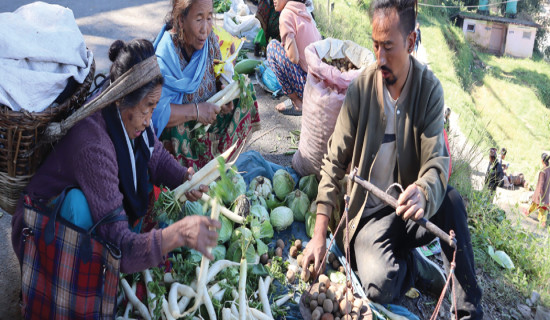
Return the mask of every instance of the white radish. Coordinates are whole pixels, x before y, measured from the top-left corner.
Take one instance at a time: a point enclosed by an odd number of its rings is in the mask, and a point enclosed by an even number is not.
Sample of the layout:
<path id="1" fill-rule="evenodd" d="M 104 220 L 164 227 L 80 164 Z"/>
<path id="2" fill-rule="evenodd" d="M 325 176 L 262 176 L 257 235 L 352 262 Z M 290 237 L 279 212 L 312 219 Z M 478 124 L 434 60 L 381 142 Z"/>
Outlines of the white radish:
<path id="1" fill-rule="evenodd" d="M 133 307 L 133 304 L 128 300 L 123 317 L 125 319 L 127 319 L 129 317 L 129 313 L 130 313 Z M 134 282 L 134 283 L 131 288 L 132 291 L 135 295 L 135 293 L 137 289 L 137 283 Z"/>
<path id="2" fill-rule="evenodd" d="M 271 316 L 269 316 L 262 312 L 254 308 L 249 308 L 251 315 L 255 318 L 259 320 L 271 320 L 274 318 Z"/>
<path id="3" fill-rule="evenodd" d="M 274 304 L 278 307 L 280 307 L 290 300 L 293 296 L 293 294 L 288 294 L 286 295 L 274 302 Z"/>
<path id="4" fill-rule="evenodd" d="M 228 260 L 218 260 L 210 266 L 207 276 L 207 283 L 210 283 L 220 271 L 230 267 L 236 267 L 241 265 L 239 263 Z"/>
<path id="5" fill-rule="evenodd" d="M 272 281 L 272 278 L 268 275 L 263 282 L 266 294 L 270 293 L 269 292 L 270 285 Z"/>
<path id="6" fill-rule="evenodd" d="M 200 306 L 206 299 L 211 303 L 210 297 L 207 297 L 208 294 L 206 289 L 207 279 L 208 270 L 210 261 L 204 254 L 202 257 L 200 270 L 197 282 L 197 292 L 195 298 L 195 302 L 193 306 L 181 316 L 184 317 L 196 311 Z M 218 220 L 220 211 L 219 209 L 219 205 L 217 201 L 211 201 L 212 208 L 211 217 L 212 220 Z M 208 246 L 207 250 L 210 254 L 212 248 Z"/>
<path id="7" fill-rule="evenodd" d="M 222 90 L 217 93 L 209 99 L 208 98 L 207 102 L 215 104 L 220 107 L 238 98 L 240 94 L 239 88 L 238 81 L 234 81 L 231 83 Z M 192 131 L 199 128 L 204 125 L 198 122 L 192 130 Z M 205 132 L 209 130 L 210 124 L 205 126 Z"/>
<path id="8" fill-rule="evenodd" d="M 239 320 L 246 320 L 246 316 L 248 307 L 247 308 L 246 292 L 246 288 L 247 266 L 247 262 L 245 258 L 241 257 L 240 267 L 239 284 L 238 288 L 239 296 Z"/>
<path id="9" fill-rule="evenodd" d="M 232 315 L 238 319 L 239 319 L 239 311 L 238 311 L 236 306 L 235 303 L 232 303 L 231 305 L 231 309 Z"/>
<path id="10" fill-rule="evenodd" d="M 169 309 L 169 304 L 165 297 L 163 297 L 162 304 L 162 309 L 165 316 L 167 320 L 175 320 L 176 317 L 173 317 L 170 310 Z"/>
<path id="11" fill-rule="evenodd" d="M 235 213 L 224 206 L 220 204 L 220 209 L 222 214 L 227 218 L 232 221 L 236 223 L 243 224 L 244 222 L 244 218 Z M 210 202 L 211 198 L 210 196 L 204 193 L 203 192 L 201 199 L 202 200 L 206 202 Z"/>
<path id="12" fill-rule="evenodd" d="M 265 290 L 265 286 L 264 282 L 260 276 L 259 283 L 259 294 L 260 300 L 262 304 L 263 312 L 267 315 L 268 319 L 273 319 L 273 318 L 267 293 Z"/>
<path id="13" fill-rule="evenodd" d="M 212 294 L 212 299 L 214 299 L 218 301 L 221 301 L 222 300 L 225 293 L 226 289 L 222 289 L 219 291 L 213 295 Z"/>
<path id="14" fill-rule="evenodd" d="M 204 293 L 202 297 L 203 297 L 203 302 L 205 306 L 210 320 L 215 320 L 217 319 L 215 310 L 213 304 L 209 295 L 208 296 L 206 285 L 203 286 L 203 291 Z"/>
<path id="15" fill-rule="evenodd" d="M 132 290 L 126 279 L 122 278 L 121 280 L 121 284 L 126 295 L 128 299 L 134 306 L 140 314 L 144 319 L 149 320 L 151 319 L 151 316 L 148 311 L 146 306 L 140 301 L 132 291 Z"/>
<path id="16" fill-rule="evenodd" d="M 178 305 L 179 312 L 180 314 L 184 312 L 184 311 L 190 303 L 191 299 L 190 297 L 183 296 L 180 300 L 177 305 Z"/>
<path id="17" fill-rule="evenodd" d="M 163 280 L 165 284 L 171 284 L 175 282 L 176 281 L 173 276 L 172 273 L 168 272 L 164 274 Z"/>
<path id="18" fill-rule="evenodd" d="M 227 279 L 224 279 L 220 281 L 213 285 L 208 289 L 208 293 L 211 295 L 212 295 L 218 292 L 222 289 L 221 286 L 222 285 L 227 283 Z"/>
<path id="19" fill-rule="evenodd" d="M 147 269 L 142 272 L 144 278 L 146 291 L 147 293 L 148 301 L 152 302 L 149 304 L 148 302 L 149 311 L 152 317 L 154 316 L 154 311 L 156 307 L 156 302 L 152 301 L 155 299 L 156 295 L 150 291 L 148 284 L 153 281 L 151 274 L 149 269 Z"/>
<path id="20" fill-rule="evenodd" d="M 188 299 L 195 297 L 196 294 L 192 288 L 188 286 L 175 282 L 171 286 L 168 297 L 168 303 L 171 314 L 174 318 L 182 317 L 178 304 L 177 300 L 179 296 L 184 296 L 190 298 Z"/>

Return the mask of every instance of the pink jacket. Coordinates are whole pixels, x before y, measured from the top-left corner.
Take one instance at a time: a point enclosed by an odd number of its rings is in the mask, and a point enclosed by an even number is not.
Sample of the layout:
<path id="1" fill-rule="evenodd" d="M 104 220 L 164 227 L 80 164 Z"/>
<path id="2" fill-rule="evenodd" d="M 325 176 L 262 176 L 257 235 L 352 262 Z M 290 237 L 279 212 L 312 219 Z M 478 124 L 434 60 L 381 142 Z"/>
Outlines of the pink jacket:
<path id="1" fill-rule="evenodd" d="M 305 4 L 295 1 L 289 1 L 281 12 L 279 20 L 279 25 L 282 45 L 286 48 L 286 43 L 292 39 L 295 39 L 299 54 L 299 61 L 298 63 L 305 72 L 308 72 L 308 65 L 305 56 L 305 48 L 312 43 L 321 40 L 321 36 L 311 15 L 307 10 Z"/>

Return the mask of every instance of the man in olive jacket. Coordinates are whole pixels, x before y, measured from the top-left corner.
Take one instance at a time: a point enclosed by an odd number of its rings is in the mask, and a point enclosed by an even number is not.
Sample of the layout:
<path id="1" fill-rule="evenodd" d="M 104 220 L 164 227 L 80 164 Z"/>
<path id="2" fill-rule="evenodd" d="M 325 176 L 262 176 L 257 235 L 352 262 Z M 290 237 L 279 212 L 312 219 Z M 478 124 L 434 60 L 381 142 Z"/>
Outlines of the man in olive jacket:
<path id="1" fill-rule="evenodd" d="M 349 205 L 349 222 L 336 236 L 339 247 L 345 249 L 343 234 L 348 230 L 351 240 L 350 251 L 352 258 L 352 266 L 357 272 L 367 296 L 377 303 L 392 303 L 414 285 L 434 295 L 441 294 L 445 280 L 439 268 L 416 251 L 416 247 L 429 243 L 435 237 L 412 221 L 425 217 L 447 232 L 455 230 L 458 249 L 456 258 L 457 296 L 456 311 L 460 319 L 482 319 L 481 291 L 477 284 L 472 250 L 463 201 L 457 191 L 448 186 L 449 155 L 445 145 L 443 130 L 443 92 L 440 82 L 427 67 L 409 55 L 414 48 L 416 34 L 414 30 L 416 16 L 414 0 L 374 0 L 371 6 L 372 36 L 377 62 L 362 73 L 349 87 L 332 136 L 329 141 L 321 172 L 321 179 L 317 201 L 317 217 L 313 237 L 305 249 L 303 267 L 313 261 L 318 268 L 326 248 L 326 235 L 328 226 L 333 232 L 340 219 L 342 210 L 341 182 L 348 168 L 358 168 L 357 174 L 383 190 L 387 190 L 398 199 L 398 208 L 394 210 L 356 184 L 352 184 Z M 445 266 L 448 273 L 454 250 L 441 241 Z M 405 188 L 404 192 L 393 186 L 397 183 Z"/>

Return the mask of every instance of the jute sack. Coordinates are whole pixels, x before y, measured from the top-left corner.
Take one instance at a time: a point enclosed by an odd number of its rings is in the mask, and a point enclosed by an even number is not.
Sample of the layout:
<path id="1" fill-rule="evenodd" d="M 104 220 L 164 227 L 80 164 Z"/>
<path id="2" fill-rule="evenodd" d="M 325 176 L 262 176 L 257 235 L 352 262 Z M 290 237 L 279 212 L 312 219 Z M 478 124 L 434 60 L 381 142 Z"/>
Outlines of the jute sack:
<path id="1" fill-rule="evenodd" d="M 332 134 L 349 84 L 369 65 L 375 61 L 373 53 L 369 50 L 349 40 L 345 41 L 329 38 L 310 44 L 305 51 L 306 60 L 309 67 L 303 98 L 302 121 L 300 139 L 298 149 L 293 157 L 292 164 L 293 168 L 302 176 L 314 174 L 320 179 L 320 169 L 323 157 L 326 152 L 328 139 Z M 322 58 L 340 59 L 346 57 L 359 69 L 342 72 L 337 68 L 322 62 Z"/>

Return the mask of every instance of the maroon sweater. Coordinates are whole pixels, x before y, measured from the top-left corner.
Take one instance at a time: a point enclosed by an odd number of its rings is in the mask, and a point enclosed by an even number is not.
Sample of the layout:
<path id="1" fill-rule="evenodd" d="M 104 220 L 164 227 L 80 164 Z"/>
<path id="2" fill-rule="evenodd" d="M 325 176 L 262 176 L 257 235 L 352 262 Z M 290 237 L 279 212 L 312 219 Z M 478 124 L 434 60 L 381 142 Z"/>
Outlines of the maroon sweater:
<path id="1" fill-rule="evenodd" d="M 123 196 L 119 189 L 118 167 L 115 149 L 106 129 L 106 124 L 100 111 L 92 115 L 76 124 L 54 148 L 32 179 L 26 189 L 32 199 L 50 199 L 58 195 L 68 186 L 78 186 L 86 197 L 94 223 L 116 208 L 122 205 Z M 156 266 L 163 261 L 161 249 L 161 230 L 155 230 L 142 234 L 133 233 L 129 228 L 127 220 L 101 226 L 97 230 L 99 236 L 118 246 L 122 251 L 121 272 L 132 273 Z M 187 172 L 163 147 L 155 136 L 154 150 L 148 163 L 151 182 L 156 185 L 163 185 L 173 189 L 182 183 Z M 14 250 L 21 262 L 22 260 L 21 232 L 23 227 L 23 203 L 21 198 L 12 220 L 12 242 Z"/>

